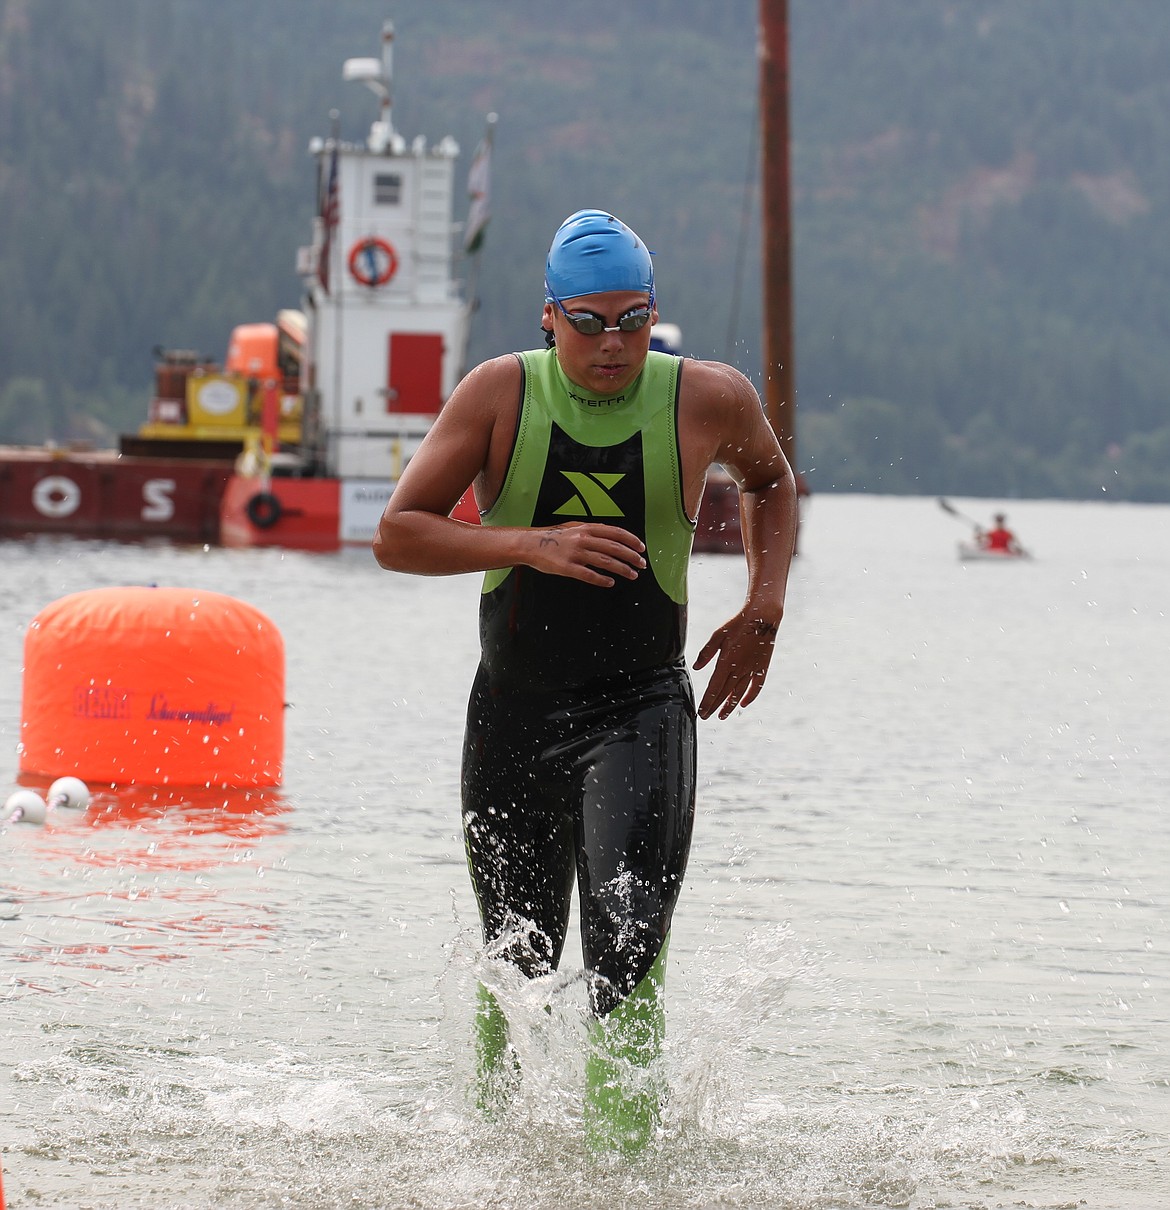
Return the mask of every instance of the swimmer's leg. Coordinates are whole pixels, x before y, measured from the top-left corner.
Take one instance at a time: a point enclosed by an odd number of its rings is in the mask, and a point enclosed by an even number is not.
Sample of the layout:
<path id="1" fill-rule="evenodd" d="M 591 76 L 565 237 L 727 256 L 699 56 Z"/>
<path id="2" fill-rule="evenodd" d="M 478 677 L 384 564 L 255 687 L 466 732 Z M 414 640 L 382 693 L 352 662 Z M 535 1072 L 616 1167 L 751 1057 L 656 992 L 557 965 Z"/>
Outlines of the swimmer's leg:
<path id="1" fill-rule="evenodd" d="M 585 1114 L 589 1146 L 634 1155 L 653 1138 L 659 1123 L 663 1096 L 659 1062 L 665 1034 L 664 991 L 669 932 L 689 853 L 695 803 L 695 715 L 688 682 L 681 680 L 643 689 L 606 735 L 599 732 L 583 758 L 589 769 L 583 783 L 578 881 L 581 894 L 582 948 L 590 978 L 591 1005 L 596 1016 L 586 1074 Z"/>
<path id="2" fill-rule="evenodd" d="M 585 1076 L 584 1120 L 587 1147 L 596 1153 L 617 1152 L 631 1159 L 641 1152 L 654 1136 L 660 1122 L 664 1089 L 654 1064 L 661 1054 L 665 1033 L 664 991 L 668 938 L 647 974 L 635 988 L 608 1016 L 595 1020 L 591 1026 Z"/>
<path id="3" fill-rule="evenodd" d="M 516 700 L 504 702 L 488 692 L 481 676 L 472 691 L 463 756 L 462 787 L 463 829 L 469 872 L 479 911 L 488 956 L 509 962 L 530 978 L 549 973 L 559 962 L 567 930 L 575 872 L 573 823 L 563 790 L 552 776 L 541 776 L 539 711 L 526 714 Z M 504 1111 L 518 1085 L 519 1070 L 516 1052 L 509 1042 L 506 1016 L 496 996 L 482 983 L 478 989 L 475 1028 L 477 1060 L 476 1102 L 489 1114 Z"/>

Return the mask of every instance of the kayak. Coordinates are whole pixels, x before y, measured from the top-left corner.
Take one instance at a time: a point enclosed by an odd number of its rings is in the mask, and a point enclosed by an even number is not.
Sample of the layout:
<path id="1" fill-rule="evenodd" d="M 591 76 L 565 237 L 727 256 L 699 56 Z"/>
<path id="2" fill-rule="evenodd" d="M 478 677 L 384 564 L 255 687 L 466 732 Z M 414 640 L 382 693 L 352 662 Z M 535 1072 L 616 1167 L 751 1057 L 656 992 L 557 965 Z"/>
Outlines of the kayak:
<path id="1" fill-rule="evenodd" d="M 1027 560 L 1031 558 L 1027 551 L 1019 550 L 1014 551 L 998 548 L 986 548 L 969 541 L 959 541 L 958 546 L 959 561 L 1015 562 Z"/>

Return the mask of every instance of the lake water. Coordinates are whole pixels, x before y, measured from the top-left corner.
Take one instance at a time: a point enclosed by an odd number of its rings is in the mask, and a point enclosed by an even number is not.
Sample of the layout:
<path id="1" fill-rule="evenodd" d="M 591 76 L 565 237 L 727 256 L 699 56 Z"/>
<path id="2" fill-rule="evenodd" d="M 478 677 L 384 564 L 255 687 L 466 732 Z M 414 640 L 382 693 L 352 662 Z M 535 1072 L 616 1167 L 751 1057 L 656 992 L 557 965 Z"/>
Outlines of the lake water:
<path id="1" fill-rule="evenodd" d="M 23 633 L 36 612 L 67 592 L 150 581 L 225 592 L 256 605 L 278 624 L 288 649 L 285 784 L 269 794 L 100 795 L 88 812 L 0 832 L 0 1155 L 9 1210 L 31 1207 L 701 1207 L 1163 1210 L 1170 1202 L 1170 541 L 1170 506 L 1016 502 L 1008 518 L 1037 559 L 1012 565 L 960 564 L 954 546 L 967 530 L 929 499 L 818 495 L 810 504 L 772 677 L 758 703 L 732 720 L 700 727 L 700 805 L 686 887 L 674 922 L 668 990 L 670 1104 L 661 1139 L 634 1164 L 590 1159 L 579 1121 L 586 1009 L 575 941 L 560 974 L 537 985 L 505 986 L 527 1077 L 511 1115 L 488 1125 L 469 1107 L 470 1014 L 483 961 L 459 832 L 457 798 L 462 713 L 476 657 L 476 578 L 422 580 L 382 573 L 363 550 L 333 556 L 35 542 L 0 546 L 0 794 L 15 788 Z M 744 577 L 737 558 L 704 556 L 693 564 L 690 654 L 738 604 Z M 998 502 L 954 502 L 984 522 Z"/>

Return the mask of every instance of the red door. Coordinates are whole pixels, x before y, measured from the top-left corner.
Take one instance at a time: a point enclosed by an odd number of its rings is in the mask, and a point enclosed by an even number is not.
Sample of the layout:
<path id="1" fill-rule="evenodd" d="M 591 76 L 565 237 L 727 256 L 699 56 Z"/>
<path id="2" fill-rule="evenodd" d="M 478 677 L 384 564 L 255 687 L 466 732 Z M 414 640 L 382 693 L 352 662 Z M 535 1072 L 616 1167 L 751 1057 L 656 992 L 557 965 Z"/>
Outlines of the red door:
<path id="1" fill-rule="evenodd" d="M 443 344 L 442 335 L 435 333 L 391 333 L 389 337 L 387 411 L 392 413 L 433 414 L 438 412 L 443 401 L 441 393 Z"/>

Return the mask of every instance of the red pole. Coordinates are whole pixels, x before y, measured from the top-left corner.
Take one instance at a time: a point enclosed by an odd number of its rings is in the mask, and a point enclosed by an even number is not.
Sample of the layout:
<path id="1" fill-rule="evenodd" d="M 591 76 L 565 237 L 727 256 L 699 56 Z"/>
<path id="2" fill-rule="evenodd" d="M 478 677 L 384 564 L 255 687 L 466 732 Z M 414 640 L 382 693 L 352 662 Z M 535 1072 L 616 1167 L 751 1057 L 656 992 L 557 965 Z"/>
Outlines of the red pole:
<path id="1" fill-rule="evenodd" d="M 280 416 L 280 392 L 275 380 L 268 380 L 264 387 L 261 416 L 261 431 L 262 447 L 268 461 L 276 450 Z"/>
<path id="2" fill-rule="evenodd" d="M 791 256 L 788 39 L 787 30 L 787 0 L 760 0 L 760 88 L 762 189 L 765 410 L 791 466 L 796 469 L 796 417 Z"/>

